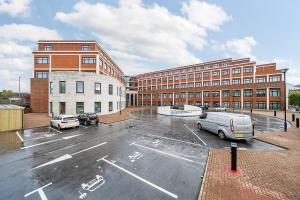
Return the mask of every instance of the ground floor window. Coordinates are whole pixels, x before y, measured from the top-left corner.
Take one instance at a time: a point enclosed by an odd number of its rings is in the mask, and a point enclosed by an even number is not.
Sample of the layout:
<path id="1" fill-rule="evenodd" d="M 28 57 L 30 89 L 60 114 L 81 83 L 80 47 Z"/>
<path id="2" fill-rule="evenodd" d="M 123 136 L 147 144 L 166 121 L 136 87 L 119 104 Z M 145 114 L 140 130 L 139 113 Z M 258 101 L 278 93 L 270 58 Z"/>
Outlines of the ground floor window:
<path id="1" fill-rule="evenodd" d="M 247 109 L 251 109 L 252 107 L 252 102 L 244 102 L 244 108 Z"/>
<path id="2" fill-rule="evenodd" d="M 113 111 L 113 102 L 109 102 L 109 112 Z"/>
<path id="3" fill-rule="evenodd" d="M 203 105 L 205 107 L 209 107 L 210 103 L 211 102 L 204 102 Z"/>
<path id="4" fill-rule="evenodd" d="M 222 102 L 222 107 L 228 108 L 229 106 L 229 102 Z"/>
<path id="5" fill-rule="evenodd" d="M 218 102 L 213 102 L 213 107 L 220 107 L 220 103 Z"/>
<path id="6" fill-rule="evenodd" d="M 280 109 L 281 105 L 280 106 L 280 102 L 270 102 L 269 104 L 269 108 L 272 109 L 276 110 Z"/>
<path id="7" fill-rule="evenodd" d="M 76 114 L 79 114 L 84 113 L 84 102 L 76 102 Z"/>
<path id="8" fill-rule="evenodd" d="M 266 109 L 266 102 L 256 102 L 256 108 L 259 109 Z"/>
<path id="9" fill-rule="evenodd" d="M 50 104 L 49 113 L 53 113 L 53 102 L 50 102 Z"/>
<path id="10" fill-rule="evenodd" d="M 240 102 L 235 101 L 234 103 L 233 101 L 234 108 L 240 108 L 241 107 Z"/>
<path id="11" fill-rule="evenodd" d="M 202 104 L 200 103 L 202 102 L 196 101 L 195 105 L 197 106 L 201 106 Z"/>
<path id="12" fill-rule="evenodd" d="M 95 113 L 100 113 L 101 111 L 101 102 L 95 102 Z"/>
<path id="13" fill-rule="evenodd" d="M 189 105 L 193 105 L 193 101 L 189 101 L 188 104 Z"/>
<path id="14" fill-rule="evenodd" d="M 65 114 L 66 112 L 66 103 L 64 102 L 59 102 L 59 114 Z"/>

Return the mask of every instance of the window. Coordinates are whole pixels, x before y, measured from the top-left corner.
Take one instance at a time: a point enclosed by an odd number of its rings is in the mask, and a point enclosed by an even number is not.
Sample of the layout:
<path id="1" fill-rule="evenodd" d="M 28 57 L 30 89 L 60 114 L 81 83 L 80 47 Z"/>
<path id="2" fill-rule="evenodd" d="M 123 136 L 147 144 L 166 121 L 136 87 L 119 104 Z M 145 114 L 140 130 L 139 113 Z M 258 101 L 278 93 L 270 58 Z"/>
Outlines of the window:
<path id="1" fill-rule="evenodd" d="M 51 81 L 49 85 L 50 90 L 50 94 L 54 93 L 53 92 L 53 86 L 52 88 L 53 84 Z"/>
<path id="2" fill-rule="evenodd" d="M 269 79 L 270 82 L 279 82 L 280 80 L 280 76 L 278 75 L 274 76 L 270 76 Z"/>
<path id="3" fill-rule="evenodd" d="M 59 114 L 65 114 L 66 104 L 65 102 L 59 102 Z"/>
<path id="4" fill-rule="evenodd" d="M 209 91 L 205 91 L 204 93 L 203 91 L 203 96 L 206 97 L 210 97 L 210 92 Z"/>
<path id="5" fill-rule="evenodd" d="M 257 83 L 261 83 L 266 82 L 266 77 L 256 77 L 256 81 Z"/>
<path id="6" fill-rule="evenodd" d="M 36 57 L 35 59 L 35 63 L 38 64 L 48 64 L 49 62 L 49 58 L 47 57 Z"/>
<path id="7" fill-rule="evenodd" d="M 64 81 L 59 81 L 59 93 L 66 93 L 66 82 Z"/>
<path id="8" fill-rule="evenodd" d="M 223 67 L 225 67 L 229 65 L 229 63 L 228 62 L 224 62 L 223 65 Z"/>
<path id="9" fill-rule="evenodd" d="M 44 49 L 46 51 L 52 51 L 52 45 L 50 44 L 45 44 Z"/>
<path id="10" fill-rule="evenodd" d="M 240 97 L 241 95 L 241 91 L 239 90 L 234 90 L 233 93 L 233 97 Z"/>
<path id="11" fill-rule="evenodd" d="M 181 84 L 180 87 L 182 88 L 186 88 L 186 84 L 184 83 L 185 84 Z"/>
<path id="12" fill-rule="evenodd" d="M 241 72 L 241 68 L 236 68 L 232 70 L 232 74 L 240 74 Z"/>
<path id="13" fill-rule="evenodd" d="M 84 102 L 76 102 L 76 114 L 79 114 L 84 113 Z"/>
<path id="14" fill-rule="evenodd" d="M 207 65 L 203 68 L 208 69 L 210 68 L 210 65 Z"/>
<path id="15" fill-rule="evenodd" d="M 195 76 L 195 78 L 201 78 L 201 73 L 196 73 Z"/>
<path id="16" fill-rule="evenodd" d="M 179 98 L 179 94 L 178 93 L 174 93 L 174 98 Z"/>
<path id="17" fill-rule="evenodd" d="M 194 75 L 193 74 L 189 74 L 188 77 L 188 79 L 193 79 L 194 77 Z"/>
<path id="18" fill-rule="evenodd" d="M 50 102 L 50 104 L 49 113 L 53 113 L 53 102 Z"/>
<path id="19" fill-rule="evenodd" d="M 257 89 L 256 92 L 256 96 L 259 97 L 265 97 L 266 95 L 266 90 L 264 89 Z"/>
<path id="20" fill-rule="evenodd" d="M 179 76 L 175 76 L 174 79 L 175 80 L 179 80 Z"/>
<path id="21" fill-rule="evenodd" d="M 175 88 L 179 88 L 179 84 L 175 84 L 174 87 Z"/>
<path id="22" fill-rule="evenodd" d="M 253 71 L 253 68 L 250 66 L 245 67 L 243 69 L 244 73 L 249 73 Z"/>
<path id="23" fill-rule="evenodd" d="M 103 60 L 99 58 L 99 65 L 102 66 L 103 66 Z"/>
<path id="24" fill-rule="evenodd" d="M 84 93 L 84 82 L 82 81 L 76 81 L 76 93 Z"/>
<path id="25" fill-rule="evenodd" d="M 39 79 L 48 78 L 48 72 L 35 72 L 35 78 L 41 78 Z"/>
<path id="26" fill-rule="evenodd" d="M 226 91 L 222 91 L 222 97 L 229 97 L 229 90 L 224 90 Z"/>
<path id="27" fill-rule="evenodd" d="M 186 75 L 182 75 L 180 78 L 181 80 L 186 79 Z"/>
<path id="28" fill-rule="evenodd" d="M 240 84 L 241 79 L 233 79 L 232 82 L 233 86 L 234 85 Z"/>
<path id="29" fill-rule="evenodd" d="M 280 102 L 270 102 L 269 104 L 269 108 L 272 109 L 276 110 L 280 109 L 281 105 L 280 107 Z"/>
<path id="30" fill-rule="evenodd" d="M 227 108 L 229 107 L 229 102 L 222 102 L 222 107 Z"/>
<path id="31" fill-rule="evenodd" d="M 253 79 L 251 78 L 244 78 L 244 84 L 249 84 L 253 82 Z"/>
<path id="32" fill-rule="evenodd" d="M 168 89 L 173 89 L 173 85 L 168 85 Z"/>
<path id="33" fill-rule="evenodd" d="M 218 86 L 220 82 L 217 80 L 218 81 L 213 81 L 213 86 Z"/>
<path id="34" fill-rule="evenodd" d="M 180 98 L 186 98 L 186 93 L 180 93 Z"/>
<path id="35" fill-rule="evenodd" d="M 90 45 L 86 44 L 85 44 L 81 46 L 81 50 L 84 51 L 90 51 Z"/>
<path id="36" fill-rule="evenodd" d="M 97 83 L 96 81 L 95 86 L 95 94 L 101 94 L 101 83 Z"/>
<path id="37" fill-rule="evenodd" d="M 252 107 L 252 102 L 244 102 L 244 108 L 247 109 L 251 109 Z"/>
<path id="38" fill-rule="evenodd" d="M 219 97 L 219 91 L 213 91 L 212 93 L 213 97 Z"/>
<path id="39" fill-rule="evenodd" d="M 234 103 L 233 101 L 234 108 L 240 108 L 241 107 L 240 102 L 236 101 Z"/>
<path id="40" fill-rule="evenodd" d="M 222 76 L 224 76 L 229 75 L 230 71 L 228 70 L 222 70 Z"/>
<path id="41" fill-rule="evenodd" d="M 82 64 L 95 64 L 96 62 L 96 58 L 94 57 L 83 57 L 82 60 Z"/>
<path id="42" fill-rule="evenodd" d="M 220 102 L 218 101 L 214 101 L 213 103 L 213 107 L 220 107 Z"/>
<path id="43" fill-rule="evenodd" d="M 203 83 L 204 88 L 206 86 L 210 86 L 210 81 L 206 81 L 204 82 Z"/>
<path id="44" fill-rule="evenodd" d="M 111 84 L 109 84 L 109 95 L 113 95 L 113 85 Z"/>
<path id="45" fill-rule="evenodd" d="M 194 93 L 190 92 L 188 94 L 188 98 L 193 98 L 194 97 Z"/>
<path id="46" fill-rule="evenodd" d="M 219 68 L 219 65 L 218 64 L 214 64 L 213 67 L 214 68 Z"/>
<path id="47" fill-rule="evenodd" d="M 252 89 L 246 89 L 248 90 L 244 90 L 244 97 L 252 97 L 253 94 Z"/>
<path id="48" fill-rule="evenodd" d="M 194 83 L 188 83 L 188 88 L 190 88 L 194 87 Z"/>
<path id="49" fill-rule="evenodd" d="M 213 76 L 219 76 L 219 71 L 214 71 L 213 74 Z"/>
<path id="50" fill-rule="evenodd" d="M 266 102 L 256 102 L 256 108 L 259 109 L 266 109 Z"/>
<path id="51" fill-rule="evenodd" d="M 272 97 L 276 97 L 280 96 L 280 89 L 278 88 L 271 88 L 270 91 L 270 96 Z"/>
<path id="52" fill-rule="evenodd" d="M 201 96 L 201 92 L 196 92 L 195 95 L 196 98 L 201 98 L 202 94 Z"/>
<path id="53" fill-rule="evenodd" d="M 222 80 L 222 85 L 229 85 L 230 84 L 230 80 Z"/>
<path id="54" fill-rule="evenodd" d="M 204 74 L 203 72 L 203 77 L 210 77 L 210 72 L 205 72 Z"/>
<path id="55" fill-rule="evenodd" d="M 195 85 L 195 87 L 201 87 L 201 82 L 196 82 Z"/>
<path id="56" fill-rule="evenodd" d="M 101 111 L 101 102 L 95 102 L 94 105 L 94 112 L 96 113 L 100 113 Z"/>
<path id="57" fill-rule="evenodd" d="M 113 111 L 113 102 L 110 101 L 109 104 L 109 112 Z"/>

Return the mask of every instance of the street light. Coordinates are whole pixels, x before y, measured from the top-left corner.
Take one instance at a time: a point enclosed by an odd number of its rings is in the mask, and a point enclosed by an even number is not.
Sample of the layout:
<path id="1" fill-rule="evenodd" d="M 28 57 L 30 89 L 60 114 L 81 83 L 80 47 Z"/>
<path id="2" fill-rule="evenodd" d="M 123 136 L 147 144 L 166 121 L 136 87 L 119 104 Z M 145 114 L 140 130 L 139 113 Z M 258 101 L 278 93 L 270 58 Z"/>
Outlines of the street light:
<path id="1" fill-rule="evenodd" d="M 284 75 L 284 131 L 287 132 L 287 127 L 286 112 L 286 72 L 290 69 L 288 68 L 284 68 L 286 69 L 281 69 L 281 73 L 282 71 Z"/>

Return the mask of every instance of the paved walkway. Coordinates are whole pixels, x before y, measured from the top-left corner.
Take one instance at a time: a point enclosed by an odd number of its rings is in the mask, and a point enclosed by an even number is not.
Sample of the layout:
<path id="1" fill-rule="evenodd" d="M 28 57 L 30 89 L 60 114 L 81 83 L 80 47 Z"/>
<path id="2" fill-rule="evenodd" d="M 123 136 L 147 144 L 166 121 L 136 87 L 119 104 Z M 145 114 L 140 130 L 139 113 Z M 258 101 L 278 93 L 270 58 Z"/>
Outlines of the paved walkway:
<path id="1" fill-rule="evenodd" d="M 47 113 L 27 113 L 29 114 L 24 114 L 24 127 L 25 129 L 37 127 L 45 126 L 49 125 L 51 118 L 52 117 L 49 117 Z"/>
<path id="2" fill-rule="evenodd" d="M 130 113 L 131 111 L 135 111 L 141 109 L 143 109 L 143 107 L 135 107 L 131 108 L 126 108 L 123 110 L 122 111 L 120 115 L 120 112 L 115 113 L 107 115 L 102 115 L 97 117 L 99 118 L 101 123 L 107 123 L 105 124 L 112 123 L 113 123 L 121 121 L 128 120 L 134 118 Z"/>
<path id="3" fill-rule="evenodd" d="M 230 150 L 215 149 L 211 149 L 203 184 L 199 199 L 211 200 L 212 199 L 231 199 L 299 199 L 300 195 L 300 129 L 295 127 L 295 123 L 287 132 L 276 132 L 272 133 L 256 134 L 256 138 L 269 142 L 286 147 L 288 150 L 273 151 L 267 150 L 238 150 L 238 169 L 237 173 L 233 173 L 230 169 Z M 273 115 L 273 112 L 253 111 L 256 113 L 269 115 Z M 277 116 L 279 117 L 283 117 L 283 112 L 279 112 Z M 291 113 L 288 113 L 287 119 L 291 121 Z M 300 117 L 298 113 L 296 117 Z"/>

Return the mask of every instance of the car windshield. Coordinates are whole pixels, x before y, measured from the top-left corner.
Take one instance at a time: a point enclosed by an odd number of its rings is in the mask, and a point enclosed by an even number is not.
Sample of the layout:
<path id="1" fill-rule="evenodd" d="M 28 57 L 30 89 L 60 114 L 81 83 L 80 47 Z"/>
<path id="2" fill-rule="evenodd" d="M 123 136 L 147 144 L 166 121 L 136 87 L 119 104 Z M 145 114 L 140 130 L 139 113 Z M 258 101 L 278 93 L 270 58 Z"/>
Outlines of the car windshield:
<path id="1" fill-rule="evenodd" d="M 66 121 L 75 120 L 77 118 L 73 117 L 67 117 L 63 119 Z"/>

